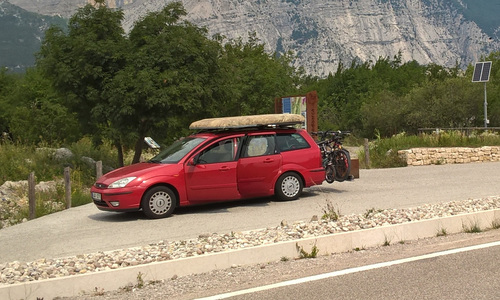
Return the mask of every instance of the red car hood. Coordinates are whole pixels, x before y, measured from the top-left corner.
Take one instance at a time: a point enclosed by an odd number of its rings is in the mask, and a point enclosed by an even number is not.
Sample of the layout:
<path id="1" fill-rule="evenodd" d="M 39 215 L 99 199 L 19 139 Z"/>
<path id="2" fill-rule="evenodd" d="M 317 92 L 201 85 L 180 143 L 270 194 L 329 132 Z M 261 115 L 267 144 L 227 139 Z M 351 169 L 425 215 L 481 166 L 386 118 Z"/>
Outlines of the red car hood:
<path id="1" fill-rule="evenodd" d="M 173 171 L 178 169 L 174 167 L 177 164 L 171 165 L 167 164 L 151 163 L 139 163 L 120 168 L 107 173 L 98 179 L 97 183 L 102 183 L 108 185 L 119 179 L 127 177 L 142 177 L 148 173 L 158 173 L 156 169 L 162 169 L 162 173 L 166 175 L 168 174 L 168 170 L 172 168 Z M 171 168 L 168 167 L 171 166 Z"/>

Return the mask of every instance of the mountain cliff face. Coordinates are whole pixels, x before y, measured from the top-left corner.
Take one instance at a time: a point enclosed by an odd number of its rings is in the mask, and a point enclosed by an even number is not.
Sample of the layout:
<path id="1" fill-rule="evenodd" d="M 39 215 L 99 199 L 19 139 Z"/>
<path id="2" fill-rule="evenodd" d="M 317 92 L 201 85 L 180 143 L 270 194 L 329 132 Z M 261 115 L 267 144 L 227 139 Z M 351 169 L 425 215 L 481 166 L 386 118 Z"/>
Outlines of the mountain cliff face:
<path id="1" fill-rule="evenodd" d="M 188 19 L 197 25 L 207 27 L 210 34 L 219 33 L 229 38 L 248 37 L 248 32 L 256 32 L 257 36 L 266 46 L 267 50 L 281 52 L 291 50 L 297 55 L 296 66 L 303 66 L 308 73 L 320 76 L 335 72 L 339 63 L 349 64 L 353 60 L 365 61 L 376 60 L 380 57 L 393 57 L 400 52 L 403 61 L 416 60 L 423 64 L 433 63 L 446 66 L 453 66 L 457 63 L 464 66 L 479 60 L 481 56 L 498 49 L 500 24 L 496 16 L 487 9 L 500 5 L 492 3 L 498 0 L 482 0 L 483 10 L 489 11 L 483 15 L 493 15 L 483 21 L 485 29 L 480 28 L 474 18 L 481 10 L 473 0 L 183 0 L 183 4 L 188 12 Z M 9 0 L 14 4 L 37 13 L 67 17 L 91 0 Z M 129 31 L 135 22 L 148 12 L 160 10 L 170 1 L 160 0 L 108 0 L 108 6 L 123 8 L 125 15 L 124 28 Z"/>

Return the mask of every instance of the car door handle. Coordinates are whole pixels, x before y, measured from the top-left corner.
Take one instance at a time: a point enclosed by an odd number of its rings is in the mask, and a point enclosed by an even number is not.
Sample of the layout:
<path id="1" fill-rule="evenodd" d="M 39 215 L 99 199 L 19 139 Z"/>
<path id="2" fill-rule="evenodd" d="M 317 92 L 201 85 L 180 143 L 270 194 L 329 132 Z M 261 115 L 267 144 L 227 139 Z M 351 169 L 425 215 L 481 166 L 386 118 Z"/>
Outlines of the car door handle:
<path id="1" fill-rule="evenodd" d="M 225 172 L 223 171 L 229 171 L 230 169 L 230 168 L 226 166 L 221 166 L 223 167 L 219 168 L 219 171 Z"/>
<path id="2" fill-rule="evenodd" d="M 269 159 L 269 158 L 265 160 L 264 159 L 264 163 L 270 163 L 274 162 L 274 159 Z"/>

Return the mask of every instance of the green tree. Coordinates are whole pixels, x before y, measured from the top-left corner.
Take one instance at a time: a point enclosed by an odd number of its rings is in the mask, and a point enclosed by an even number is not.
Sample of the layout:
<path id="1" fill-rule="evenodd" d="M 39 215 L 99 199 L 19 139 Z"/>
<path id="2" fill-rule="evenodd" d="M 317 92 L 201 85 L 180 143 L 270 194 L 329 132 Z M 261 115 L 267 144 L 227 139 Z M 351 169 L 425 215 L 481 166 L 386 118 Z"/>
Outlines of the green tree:
<path id="1" fill-rule="evenodd" d="M 401 131 L 415 132 L 419 126 L 417 120 L 421 120 L 422 124 L 438 123 L 437 113 L 431 118 L 428 112 L 422 111 L 422 107 L 426 108 L 437 103 L 444 103 L 444 99 L 436 97 L 448 97 L 447 103 L 456 103 L 468 95 L 452 95 L 452 91 L 446 93 L 439 88 L 440 96 L 434 94 L 435 90 L 442 84 L 451 84 L 448 79 L 458 78 L 460 73 L 458 67 L 447 68 L 431 64 L 427 66 L 421 65 L 415 61 L 402 62 L 400 53 L 391 59 L 380 57 L 376 62 L 360 62 L 355 59 L 347 69 L 341 62 L 335 74 L 330 74 L 327 78 L 307 83 L 311 87 L 317 88 L 319 99 L 319 121 L 320 129 L 347 129 L 367 137 L 374 137 L 375 131 L 383 136 L 394 134 Z M 444 123 L 450 123 L 457 124 L 462 122 L 449 116 Z M 465 117 L 463 113 L 454 116 L 462 121 Z M 459 86 L 457 92 L 467 90 Z M 421 88 L 418 93 L 413 91 Z M 407 120 L 409 114 L 411 121 Z M 414 96 L 406 96 L 412 93 Z M 451 96 L 455 97 L 452 102 Z"/>
<path id="2" fill-rule="evenodd" d="M 363 132 L 368 136 L 378 133 L 382 136 L 391 136 L 407 129 L 405 119 L 408 113 L 408 106 L 404 101 L 404 97 L 400 97 L 392 92 L 386 90 L 382 90 L 364 102 L 360 111 L 363 119 Z"/>
<path id="3" fill-rule="evenodd" d="M 0 107 L 2 108 L 0 111 L 0 134 L 6 133 L 10 132 L 9 125 L 10 116 L 15 103 L 12 103 L 8 98 L 18 81 L 23 76 L 16 74 L 7 74 L 7 68 L 0 68 Z"/>
<path id="4" fill-rule="evenodd" d="M 9 127 L 15 141 L 21 142 L 25 144 L 33 144 L 46 143 L 50 145 L 67 142 L 69 143 L 78 140 L 79 136 L 79 128 L 76 115 L 69 112 L 65 106 L 61 104 L 61 99 L 58 95 L 52 88 L 49 81 L 42 76 L 36 69 L 28 69 L 25 75 L 15 85 L 6 99 L 11 105 L 8 121 Z"/>
<path id="5" fill-rule="evenodd" d="M 431 128 L 464 127 L 479 126 L 482 119 L 480 108 L 481 106 L 477 96 L 480 91 L 479 86 L 472 84 L 470 80 L 464 77 L 458 78 L 450 78 L 443 80 L 437 80 L 431 81 L 424 86 L 414 89 L 407 95 L 405 100 L 409 108 L 409 112 L 406 118 L 407 125 L 414 133 L 418 127 L 423 127 Z"/>
<path id="6" fill-rule="evenodd" d="M 153 134 L 165 141 L 171 141 L 185 135 L 188 124 L 201 117 L 211 117 L 217 111 L 213 105 L 221 87 L 217 83 L 216 79 L 219 75 L 218 59 L 220 52 L 220 44 L 206 37 L 206 29 L 197 27 L 181 18 L 187 14 L 179 1 L 167 5 L 162 11 L 150 13 L 137 23 L 129 34 L 130 50 L 127 56 L 127 66 L 117 73 L 106 91 L 106 96 L 109 100 L 109 106 L 101 109 L 116 131 L 128 132 L 135 142 L 135 154 L 132 162 L 138 162 L 142 151 L 145 136 Z"/>
<path id="7" fill-rule="evenodd" d="M 250 33 L 248 42 L 244 43 L 241 39 L 229 41 L 224 46 L 224 50 L 220 65 L 223 70 L 224 97 L 218 105 L 219 109 L 218 116 L 241 115 L 247 115 L 267 113 L 273 113 L 275 98 L 289 95 L 293 95 L 297 93 L 296 85 L 300 82 L 302 73 L 291 66 L 293 56 L 290 52 L 280 56 L 274 54 L 270 54 L 265 51 L 265 45 L 260 43 L 255 33 Z"/>
<path id="8" fill-rule="evenodd" d="M 123 16 L 122 11 L 109 9 L 105 5 L 103 0 L 96 0 L 96 6 L 88 5 L 79 9 L 70 19 L 67 33 L 58 26 L 51 27 L 46 33 L 37 57 L 37 66 L 52 82 L 57 91 L 64 101 L 64 105 L 77 114 L 81 126 L 82 134 L 93 134 L 97 141 L 105 134 L 114 133 L 108 136 L 114 143 L 120 151 L 119 160 L 123 160 L 121 155 L 122 143 L 122 136 L 114 130 L 109 130 L 113 125 L 109 120 L 103 117 L 102 107 L 107 107 L 108 99 L 105 93 L 108 85 L 120 70 L 125 67 L 125 54 L 128 50 L 127 41 L 121 23 Z"/>

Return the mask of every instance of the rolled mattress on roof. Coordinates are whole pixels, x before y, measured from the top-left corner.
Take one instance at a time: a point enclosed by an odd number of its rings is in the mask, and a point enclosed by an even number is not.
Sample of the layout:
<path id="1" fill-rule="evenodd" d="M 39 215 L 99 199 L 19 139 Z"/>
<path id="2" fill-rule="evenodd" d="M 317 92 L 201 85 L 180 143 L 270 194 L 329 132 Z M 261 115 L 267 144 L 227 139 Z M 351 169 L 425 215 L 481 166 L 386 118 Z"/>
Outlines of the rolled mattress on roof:
<path id="1" fill-rule="evenodd" d="M 305 122 L 305 118 L 301 115 L 295 114 L 265 114 L 261 115 L 257 115 L 241 116 L 218 118 L 201 119 L 190 124 L 189 129 L 205 130 L 220 129 L 232 129 L 274 125 L 281 126 L 302 124 Z"/>

